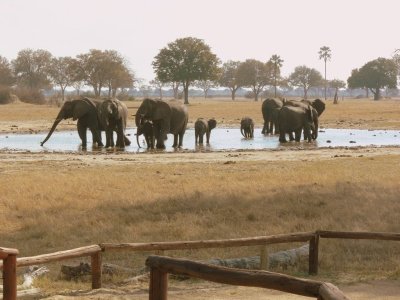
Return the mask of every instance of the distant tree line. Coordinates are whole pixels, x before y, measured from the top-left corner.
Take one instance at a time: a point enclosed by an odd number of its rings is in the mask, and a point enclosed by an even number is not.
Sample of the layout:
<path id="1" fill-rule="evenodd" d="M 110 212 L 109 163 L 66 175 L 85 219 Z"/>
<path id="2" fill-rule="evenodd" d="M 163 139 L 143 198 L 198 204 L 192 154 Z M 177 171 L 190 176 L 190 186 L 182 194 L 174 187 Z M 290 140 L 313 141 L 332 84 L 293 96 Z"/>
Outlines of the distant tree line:
<path id="1" fill-rule="evenodd" d="M 0 56 L 0 95 L 4 95 L 0 98 L 0 102 L 7 102 L 12 87 L 18 97 L 23 101 L 28 102 L 39 103 L 44 101 L 43 91 L 50 89 L 55 87 L 60 90 L 62 100 L 64 101 L 66 88 L 71 87 L 75 89 L 78 95 L 83 86 L 89 86 L 93 88 L 95 97 L 100 97 L 103 90 L 107 91 L 108 96 L 116 96 L 117 92 L 132 87 L 135 79 L 133 72 L 129 69 L 128 62 L 116 50 L 100 50 L 92 49 L 88 53 L 80 54 L 75 57 L 54 57 L 50 52 L 40 49 L 36 50 L 26 49 L 19 51 L 16 58 L 10 62 L 5 58 Z"/>
<path id="2" fill-rule="evenodd" d="M 324 78 L 318 70 L 302 65 L 296 67 L 293 72 L 286 77 L 281 76 L 281 71 L 284 61 L 279 55 L 275 54 L 266 62 L 253 59 L 242 61 L 229 61 L 222 63 L 203 40 L 187 36 L 171 42 L 156 55 L 152 63 L 156 77 L 147 84 L 140 85 L 143 96 L 156 89 L 158 98 L 163 98 L 166 89 L 171 88 L 174 98 L 182 97 L 187 105 L 190 87 L 195 87 L 203 91 L 203 95 L 207 98 L 212 88 L 223 87 L 229 89 L 231 99 L 235 100 L 237 91 L 247 89 L 246 97 L 251 97 L 256 101 L 267 93 L 272 97 L 283 96 L 301 90 L 302 97 L 307 98 L 310 92 L 324 90 L 324 98 L 334 90 L 334 104 L 338 101 L 339 90 L 346 88 L 346 82 L 338 79 L 327 80 L 327 63 L 332 57 L 330 48 L 326 46 L 320 47 L 319 56 L 324 62 Z M 115 50 L 100 50 L 92 49 L 88 53 L 80 54 L 75 57 L 54 57 L 46 50 L 23 49 L 19 52 L 16 59 L 8 62 L 6 58 L 0 56 L 0 102 L 1 104 L 13 88 L 21 100 L 30 102 L 43 100 L 43 91 L 55 86 L 64 100 L 66 87 L 73 87 L 78 95 L 83 87 L 92 87 L 95 98 L 105 94 L 110 97 L 115 96 L 120 92 L 132 91 L 134 83 L 140 83 L 128 66 L 128 62 Z M 359 69 L 354 69 L 347 81 L 348 89 L 362 89 L 373 92 L 374 99 L 379 99 L 383 90 L 396 89 L 400 63 L 400 50 L 397 50 L 391 59 L 379 58 L 367 63 Z"/>

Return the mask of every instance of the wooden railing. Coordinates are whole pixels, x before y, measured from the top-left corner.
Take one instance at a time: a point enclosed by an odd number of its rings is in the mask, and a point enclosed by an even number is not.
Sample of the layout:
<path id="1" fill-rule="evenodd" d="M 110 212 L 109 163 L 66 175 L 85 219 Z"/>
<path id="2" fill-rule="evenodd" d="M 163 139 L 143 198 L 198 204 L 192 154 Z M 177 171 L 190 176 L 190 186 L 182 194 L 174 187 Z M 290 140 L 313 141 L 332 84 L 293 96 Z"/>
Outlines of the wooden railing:
<path id="1" fill-rule="evenodd" d="M 0 258 L 3 264 L 3 300 L 15 300 L 17 296 L 17 285 L 16 264 L 16 258 L 19 253 L 17 249 L 5 248 L 0 248 Z"/>
<path id="2" fill-rule="evenodd" d="M 319 242 L 321 238 L 362 239 L 400 241 L 400 233 L 362 232 L 319 231 L 315 232 L 308 232 L 246 238 L 218 240 L 209 240 L 174 242 L 140 243 L 125 243 L 121 244 L 105 243 L 64 251 L 29 257 L 16 258 L 17 250 L 10 251 L 10 256 L 7 264 L 3 257 L 7 251 L 4 247 L 2 253 L 0 249 L 0 259 L 4 259 L 2 264 L 0 260 L 0 266 L 3 270 L 3 274 L 10 265 L 11 260 L 16 259 L 16 263 L 17 267 L 26 266 L 70 259 L 80 257 L 90 256 L 92 265 L 92 289 L 101 288 L 102 278 L 102 258 L 101 253 L 104 251 L 154 251 L 161 253 L 166 250 L 200 249 L 205 248 L 220 248 L 250 246 L 260 246 L 260 269 L 266 269 L 266 265 L 267 255 L 266 246 L 272 244 L 298 242 L 309 242 L 309 274 L 313 275 L 318 273 Z M 9 277 L 10 271 L 7 271 L 4 281 L 7 289 L 13 288 L 7 283 L 13 281 Z"/>
<path id="3" fill-rule="evenodd" d="M 321 300 L 343 300 L 348 299 L 337 287 L 329 283 L 303 279 L 281 274 L 264 271 L 259 271 L 236 269 L 229 268 L 205 264 L 188 260 L 159 256 L 149 256 L 146 261 L 146 265 L 150 268 L 149 300 L 167 300 L 168 278 L 168 273 L 179 275 L 185 275 L 214 282 L 233 285 L 256 287 L 272 289 L 303 296 L 317 298 Z"/>

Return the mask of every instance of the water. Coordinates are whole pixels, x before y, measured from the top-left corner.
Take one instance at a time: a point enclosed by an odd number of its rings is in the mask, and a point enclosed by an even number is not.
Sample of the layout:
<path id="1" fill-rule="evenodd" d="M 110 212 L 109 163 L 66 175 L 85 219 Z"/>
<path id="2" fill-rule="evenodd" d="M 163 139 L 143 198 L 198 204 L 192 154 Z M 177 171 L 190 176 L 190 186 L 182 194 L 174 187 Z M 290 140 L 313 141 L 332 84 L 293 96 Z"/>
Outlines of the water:
<path id="1" fill-rule="evenodd" d="M 217 128 L 212 131 L 210 141 L 210 145 L 199 146 L 195 146 L 194 129 L 188 129 L 185 134 L 183 144 L 183 149 L 188 150 L 207 150 L 212 151 L 258 149 L 274 149 L 281 148 L 302 147 L 311 149 L 321 147 L 335 147 L 382 146 L 395 145 L 400 147 L 400 131 L 396 130 L 365 130 L 343 129 L 322 129 L 319 133 L 318 139 L 310 144 L 304 141 L 298 142 L 289 142 L 281 145 L 278 140 L 278 136 L 265 136 L 261 134 L 261 128 L 255 130 L 254 139 L 246 139 L 242 137 L 239 129 L 231 128 Z M 81 151 L 80 139 L 76 131 L 62 131 L 58 132 L 54 132 L 52 136 L 43 147 L 39 145 L 48 132 L 36 134 L 0 134 L 0 150 L 27 151 L 37 152 L 50 151 L 64 151 L 68 152 L 75 151 Z M 138 148 L 135 135 L 136 129 L 131 128 L 126 131 L 132 143 L 131 145 L 125 148 L 124 152 L 143 152 L 148 151 L 143 144 L 144 140 L 142 135 L 139 140 L 143 148 Z M 168 153 L 175 150 L 172 148 L 173 136 L 169 134 L 166 143 Z M 91 137 L 91 133 L 88 131 L 88 151 L 92 151 Z M 103 141 L 105 141 L 105 136 L 103 132 Z M 99 151 L 107 151 L 103 149 Z"/>

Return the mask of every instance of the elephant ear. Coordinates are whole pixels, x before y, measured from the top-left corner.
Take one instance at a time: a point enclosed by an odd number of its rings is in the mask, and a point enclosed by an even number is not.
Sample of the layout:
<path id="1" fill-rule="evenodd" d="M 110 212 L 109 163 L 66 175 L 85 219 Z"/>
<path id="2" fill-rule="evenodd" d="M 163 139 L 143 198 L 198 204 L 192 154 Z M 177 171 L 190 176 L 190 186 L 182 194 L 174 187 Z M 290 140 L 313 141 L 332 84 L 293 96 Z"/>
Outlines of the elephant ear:
<path id="1" fill-rule="evenodd" d="M 72 114 L 73 120 L 76 120 L 81 118 L 87 114 L 90 113 L 93 108 L 90 104 L 83 100 L 75 100 L 72 111 Z"/>
<path id="2" fill-rule="evenodd" d="M 152 119 L 155 120 L 167 119 L 171 117 L 172 111 L 170 106 L 168 103 L 161 100 L 157 100 L 154 107 L 153 115 Z"/>
<path id="3" fill-rule="evenodd" d="M 314 111 L 315 111 L 312 106 L 309 105 L 306 111 L 307 116 L 307 120 L 311 123 L 313 122 L 314 118 Z"/>

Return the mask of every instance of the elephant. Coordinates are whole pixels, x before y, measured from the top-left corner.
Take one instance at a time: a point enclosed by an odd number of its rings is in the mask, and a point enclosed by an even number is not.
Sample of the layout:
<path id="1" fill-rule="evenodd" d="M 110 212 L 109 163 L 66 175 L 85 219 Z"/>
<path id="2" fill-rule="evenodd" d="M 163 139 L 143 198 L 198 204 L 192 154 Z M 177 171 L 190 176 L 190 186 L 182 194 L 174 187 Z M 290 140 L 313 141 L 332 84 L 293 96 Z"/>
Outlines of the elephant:
<path id="1" fill-rule="evenodd" d="M 139 140 L 139 136 L 142 134 L 144 135 L 146 143 L 148 148 L 153 149 L 154 149 L 155 145 L 155 141 L 156 131 L 155 127 L 152 121 L 150 120 L 144 120 L 143 118 L 142 122 L 138 128 L 137 126 L 137 131 L 136 136 L 138 147 L 140 148 Z"/>
<path id="2" fill-rule="evenodd" d="M 207 121 L 202 118 L 198 118 L 195 123 L 195 143 L 199 142 L 199 144 L 203 144 L 203 137 L 205 133 L 206 135 L 206 143 L 209 144 L 209 142 L 211 130 L 215 128 L 218 122 L 214 119 L 210 119 Z"/>
<path id="3" fill-rule="evenodd" d="M 262 112 L 264 121 L 264 125 L 261 133 L 264 134 L 269 134 L 267 133 L 273 134 L 273 132 L 276 134 L 280 133 L 279 132 L 278 119 L 279 112 L 283 105 L 284 101 L 277 99 L 268 98 L 262 102 Z"/>
<path id="4" fill-rule="evenodd" d="M 304 100 L 304 99 L 300 101 L 302 102 L 311 105 L 317 112 L 318 113 L 318 117 L 322 114 L 325 109 L 325 102 L 320 99 L 308 100 Z"/>
<path id="5" fill-rule="evenodd" d="M 82 142 L 82 148 L 86 150 L 87 144 L 87 139 L 86 135 L 88 127 L 92 131 L 93 144 L 97 144 L 98 147 L 102 147 L 103 145 L 101 138 L 101 127 L 99 123 L 98 115 L 98 111 L 100 106 L 102 102 L 101 100 L 96 100 L 85 98 L 67 101 L 66 101 L 61 108 L 46 138 L 41 142 L 41 147 L 48 140 L 56 128 L 59 123 L 64 119 L 72 118 L 73 120 L 77 120 L 77 130 L 80 138 Z"/>
<path id="6" fill-rule="evenodd" d="M 242 135 L 246 138 L 253 138 L 254 136 L 254 121 L 249 117 L 245 117 L 241 119 L 241 125 L 240 130 Z"/>
<path id="7" fill-rule="evenodd" d="M 317 111 L 318 115 L 318 117 L 322 114 L 325 109 L 325 103 L 321 100 L 320 99 L 308 100 L 302 99 L 301 101 L 291 100 L 285 101 L 284 105 L 288 106 L 305 107 L 309 106 L 310 105 Z"/>
<path id="8" fill-rule="evenodd" d="M 135 115 L 135 123 L 138 128 L 144 118 L 153 121 L 156 131 L 156 148 L 161 149 L 165 149 L 164 141 L 167 139 L 167 134 L 170 133 L 174 135 L 173 148 L 182 147 L 183 137 L 187 127 L 188 117 L 188 111 L 185 105 L 181 103 L 173 101 L 169 102 L 162 101 L 162 100 L 146 98 L 142 102 Z"/>
<path id="9" fill-rule="evenodd" d="M 318 134 L 318 114 L 316 110 L 312 107 L 310 105 L 305 108 L 300 106 L 291 106 L 283 106 L 279 112 L 278 121 L 280 129 L 280 133 L 279 142 L 284 143 L 287 141 L 285 136 L 287 132 L 290 137 L 290 141 L 294 139 L 298 142 L 300 141 L 302 129 L 304 132 L 305 139 L 307 139 L 309 143 L 314 139 L 316 139 Z M 293 131 L 295 134 L 295 138 L 293 138 Z"/>
<path id="10" fill-rule="evenodd" d="M 105 99 L 100 105 L 98 110 L 99 120 L 102 128 L 106 134 L 106 148 L 110 147 L 114 147 L 114 143 L 113 132 L 115 131 L 117 134 L 116 147 L 123 148 L 131 144 L 130 140 L 126 137 L 125 133 L 127 122 L 128 114 L 128 110 L 125 104 L 114 97 L 113 99 Z"/>

